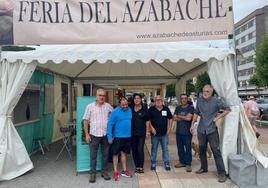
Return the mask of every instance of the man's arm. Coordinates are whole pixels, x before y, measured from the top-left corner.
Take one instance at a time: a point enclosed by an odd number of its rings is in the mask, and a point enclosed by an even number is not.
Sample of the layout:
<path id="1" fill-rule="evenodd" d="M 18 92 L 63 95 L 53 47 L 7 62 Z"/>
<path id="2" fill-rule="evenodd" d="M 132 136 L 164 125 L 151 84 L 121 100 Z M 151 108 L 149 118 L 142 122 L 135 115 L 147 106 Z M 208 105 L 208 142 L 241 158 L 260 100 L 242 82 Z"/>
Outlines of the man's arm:
<path id="1" fill-rule="evenodd" d="M 178 118 L 185 121 L 192 121 L 193 115 L 194 114 L 189 113 L 187 114 L 185 115 L 187 116 L 177 115 L 177 119 Z"/>
<path id="2" fill-rule="evenodd" d="M 231 110 L 229 109 L 225 110 L 224 109 L 223 113 L 217 115 L 213 120 L 215 122 L 216 122 L 220 119 L 226 116 Z"/>
<path id="3" fill-rule="evenodd" d="M 115 124 L 115 119 L 114 115 L 115 111 L 113 111 L 110 116 L 108 120 L 107 127 L 107 137 L 109 144 L 112 144 L 113 142 L 113 128 Z"/>
<path id="4" fill-rule="evenodd" d="M 83 128 L 85 136 L 86 142 L 89 143 L 91 142 L 91 139 L 88 127 L 89 123 L 89 121 L 85 119 L 83 121 Z"/>
<path id="5" fill-rule="evenodd" d="M 167 130 L 167 134 L 168 136 L 173 126 L 173 119 L 171 118 L 172 119 L 168 119 L 168 126 Z"/>
<path id="6" fill-rule="evenodd" d="M 150 135 L 150 121 L 146 121 L 146 137 L 147 139 Z"/>
<path id="7" fill-rule="evenodd" d="M 190 131 L 193 135 L 194 125 L 197 121 L 198 115 L 198 114 L 194 113 L 191 126 Z"/>

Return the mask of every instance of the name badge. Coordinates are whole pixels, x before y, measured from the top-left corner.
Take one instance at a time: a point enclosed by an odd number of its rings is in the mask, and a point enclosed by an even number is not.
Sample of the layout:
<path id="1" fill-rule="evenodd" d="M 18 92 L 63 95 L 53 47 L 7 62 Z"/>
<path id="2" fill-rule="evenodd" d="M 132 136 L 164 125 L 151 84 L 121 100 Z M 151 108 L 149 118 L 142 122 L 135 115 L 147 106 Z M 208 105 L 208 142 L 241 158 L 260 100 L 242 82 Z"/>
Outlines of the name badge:
<path id="1" fill-rule="evenodd" d="M 162 111 L 162 116 L 167 116 L 167 111 Z"/>

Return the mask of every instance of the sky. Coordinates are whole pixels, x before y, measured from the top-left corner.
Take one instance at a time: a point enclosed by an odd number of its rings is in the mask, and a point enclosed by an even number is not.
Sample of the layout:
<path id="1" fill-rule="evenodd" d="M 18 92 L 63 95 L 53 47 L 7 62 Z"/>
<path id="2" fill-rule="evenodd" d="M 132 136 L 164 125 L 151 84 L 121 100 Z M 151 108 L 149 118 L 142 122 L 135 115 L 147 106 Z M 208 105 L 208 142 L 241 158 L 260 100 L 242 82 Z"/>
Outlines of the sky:
<path id="1" fill-rule="evenodd" d="M 233 0 L 233 5 L 234 17 L 234 21 L 235 23 L 242 19 L 242 18 L 246 16 L 255 10 L 255 9 L 260 8 L 266 5 L 268 5 L 268 0 Z"/>
<path id="2" fill-rule="evenodd" d="M 249 14 L 255 10 L 262 7 L 266 5 L 268 5 L 268 0 L 233 0 L 233 7 L 234 19 L 234 23 L 236 23 Z M 203 46 L 218 47 L 224 47 L 229 48 L 229 41 L 227 40 L 211 40 L 206 41 L 193 41 L 189 42 L 191 43 Z"/>

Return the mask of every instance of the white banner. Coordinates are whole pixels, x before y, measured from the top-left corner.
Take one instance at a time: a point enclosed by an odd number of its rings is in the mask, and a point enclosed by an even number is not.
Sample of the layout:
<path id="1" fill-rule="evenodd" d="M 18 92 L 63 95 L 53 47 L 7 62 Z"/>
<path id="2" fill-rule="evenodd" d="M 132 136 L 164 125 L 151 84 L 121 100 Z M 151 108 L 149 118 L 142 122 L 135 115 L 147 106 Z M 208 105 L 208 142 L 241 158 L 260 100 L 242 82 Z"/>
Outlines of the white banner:
<path id="1" fill-rule="evenodd" d="M 6 44 L 10 43 L 19 44 L 68 44 L 111 43 L 128 43 L 194 40 L 227 39 L 229 35 L 233 33 L 232 0 L 39 0 L 0 0 L 0 44 Z M 13 10 L 13 14 L 9 12 Z M 3 27 L 2 23 L 6 24 Z M 13 32 L 13 35 L 9 35 Z"/>

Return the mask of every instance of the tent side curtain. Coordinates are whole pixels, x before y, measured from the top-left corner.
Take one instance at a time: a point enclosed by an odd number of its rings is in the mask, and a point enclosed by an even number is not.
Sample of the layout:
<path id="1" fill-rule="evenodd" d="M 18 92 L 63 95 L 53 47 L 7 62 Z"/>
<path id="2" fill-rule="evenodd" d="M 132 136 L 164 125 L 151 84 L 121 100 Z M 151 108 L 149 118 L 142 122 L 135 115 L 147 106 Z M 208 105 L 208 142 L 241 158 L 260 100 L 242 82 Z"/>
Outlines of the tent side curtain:
<path id="1" fill-rule="evenodd" d="M 234 71 L 233 67 L 234 63 L 234 57 L 235 56 L 231 55 L 227 57 L 222 61 L 219 61 L 213 58 L 208 64 L 208 73 L 210 77 L 213 86 L 217 93 L 221 98 L 225 102 L 231 107 L 231 111 L 223 120 L 222 124 L 219 128 L 220 137 L 221 141 L 221 147 L 222 155 L 224 162 L 226 170 L 228 171 L 228 158 L 229 154 L 236 154 L 237 152 L 238 125 L 239 123 L 239 100 L 237 90 L 236 82 L 234 76 Z"/>
<path id="2" fill-rule="evenodd" d="M 268 159 L 265 154 L 259 142 L 258 141 L 247 117 L 243 106 L 238 96 L 236 83 L 233 72 L 234 59 L 234 55 L 230 55 L 221 62 L 214 59 L 209 62 L 209 67 L 208 71 L 212 84 L 220 97 L 231 107 L 231 112 L 225 117 L 221 127 L 221 138 L 222 142 L 221 144 L 222 154 L 226 169 L 228 166 L 228 154 L 237 154 L 237 141 L 239 126 L 239 122 L 241 125 L 241 129 L 240 133 L 243 138 L 244 152 L 250 152 L 266 169 L 268 166 Z"/>
<path id="3" fill-rule="evenodd" d="M 0 107 L 0 148 L 0 180 L 9 180 L 19 176 L 25 173 L 34 167 L 31 161 L 24 145 L 22 141 L 15 128 L 11 118 L 12 112 L 24 91 L 35 69 L 36 65 L 34 62 L 29 64 L 18 61 L 14 63 L 11 63 L 3 59 L 0 63 Z"/>
<path id="4" fill-rule="evenodd" d="M 140 61 L 147 64 L 150 60 L 154 60 L 160 64 L 166 60 L 173 62 L 178 62 L 180 59 L 190 63 L 196 59 L 199 59 L 204 62 L 208 61 L 211 57 L 222 61 L 229 53 L 234 54 L 233 50 L 226 48 L 212 48 L 190 44 L 189 42 L 167 42 L 165 43 L 150 43 L 128 44 L 114 44 L 80 45 L 51 45 L 35 46 L 36 50 L 32 51 L 18 52 L 3 52 L 3 58 L 6 58 L 9 62 L 14 62 L 19 59 L 26 63 L 29 63 L 35 60 L 42 64 L 52 61 L 57 64 L 67 61 L 70 63 L 74 63 L 78 61 L 81 61 L 88 64 L 96 60 L 100 63 L 105 63 L 108 61 L 118 63 L 125 60 L 129 63 Z"/>

